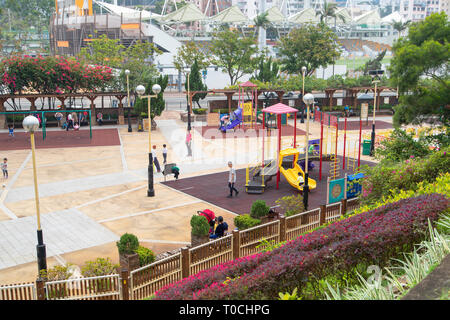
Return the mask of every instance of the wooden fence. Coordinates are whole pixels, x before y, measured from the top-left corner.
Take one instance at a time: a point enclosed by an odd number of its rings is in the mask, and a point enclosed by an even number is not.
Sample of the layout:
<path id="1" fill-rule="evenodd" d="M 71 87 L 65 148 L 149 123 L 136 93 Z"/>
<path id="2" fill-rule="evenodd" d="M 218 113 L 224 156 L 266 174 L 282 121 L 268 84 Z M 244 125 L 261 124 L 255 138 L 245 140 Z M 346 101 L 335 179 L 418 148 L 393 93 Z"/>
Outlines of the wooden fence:
<path id="1" fill-rule="evenodd" d="M 261 241 L 265 240 L 271 242 L 289 241 L 328 222 L 335 221 L 346 213 L 354 210 L 359 204 L 358 198 L 327 205 L 323 205 L 319 208 L 287 217 L 283 216 L 273 221 L 248 229 L 240 231 L 236 230 L 226 236 L 193 248 L 182 248 L 180 253 L 158 261 L 130 272 L 123 270 L 120 275 L 116 274 L 98 277 L 72 279 L 45 283 L 41 280 L 31 283 L 6 286 L 0 286 L 0 300 L 119 300 L 135 300 L 147 298 L 163 287 L 202 271 L 231 260 L 257 253 L 262 251 Z"/>

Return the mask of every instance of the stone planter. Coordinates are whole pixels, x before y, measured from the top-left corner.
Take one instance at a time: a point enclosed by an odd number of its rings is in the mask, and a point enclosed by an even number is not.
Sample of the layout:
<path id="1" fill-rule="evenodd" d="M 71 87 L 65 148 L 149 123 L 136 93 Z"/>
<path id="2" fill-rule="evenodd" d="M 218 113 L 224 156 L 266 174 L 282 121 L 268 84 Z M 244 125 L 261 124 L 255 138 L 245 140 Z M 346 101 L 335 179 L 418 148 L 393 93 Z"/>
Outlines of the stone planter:
<path id="1" fill-rule="evenodd" d="M 209 242 L 209 235 L 200 236 L 196 235 L 195 235 L 191 233 L 191 246 L 194 247 L 201 245 L 207 242 Z"/>
<path id="2" fill-rule="evenodd" d="M 119 254 L 120 264 L 121 268 L 125 268 L 129 270 L 127 271 L 131 271 L 139 268 L 140 266 L 139 259 L 139 255 L 136 253 L 132 254 Z"/>
<path id="3" fill-rule="evenodd" d="M 205 114 L 199 115 L 191 114 L 191 120 L 192 122 L 196 121 L 205 122 L 207 121 L 207 115 Z M 187 112 L 185 113 L 180 113 L 180 117 L 183 122 L 188 122 L 188 116 Z"/>
<path id="4" fill-rule="evenodd" d="M 148 131 L 148 118 L 144 118 L 146 119 L 143 119 L 143 127 L 144 131 Z M 151 122 L 152 124 L 151 129 L 152 131 L 156 130 L 157 126 L 157 125 L 154 119 L 153 118 Z"/>

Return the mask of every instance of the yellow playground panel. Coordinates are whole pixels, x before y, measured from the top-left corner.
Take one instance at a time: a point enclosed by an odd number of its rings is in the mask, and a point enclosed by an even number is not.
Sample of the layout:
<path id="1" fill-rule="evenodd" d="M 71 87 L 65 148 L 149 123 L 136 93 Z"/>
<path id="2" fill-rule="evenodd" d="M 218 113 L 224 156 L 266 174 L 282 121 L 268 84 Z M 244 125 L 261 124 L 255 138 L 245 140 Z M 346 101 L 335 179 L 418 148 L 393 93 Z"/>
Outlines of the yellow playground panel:
<path id="1" fill-rule="evenodd" d="M 280 151 L 279 162 L 279 169 L 286 179 L 290 185 L 298 190 L 303 191 L 303 187 L 305 179 L 305 173 L 297 163 L 299 156 L 299 151 L 294 148 L 288 148 Z M 282 165 L 283 161 L 283 158 L 288 156 L 294 156 L 293 161 L 293 168 L 284 169 Z M 308 178 L 308 182 L 309 190 L 316 189 L 317 185 L 315 179 Z"/>

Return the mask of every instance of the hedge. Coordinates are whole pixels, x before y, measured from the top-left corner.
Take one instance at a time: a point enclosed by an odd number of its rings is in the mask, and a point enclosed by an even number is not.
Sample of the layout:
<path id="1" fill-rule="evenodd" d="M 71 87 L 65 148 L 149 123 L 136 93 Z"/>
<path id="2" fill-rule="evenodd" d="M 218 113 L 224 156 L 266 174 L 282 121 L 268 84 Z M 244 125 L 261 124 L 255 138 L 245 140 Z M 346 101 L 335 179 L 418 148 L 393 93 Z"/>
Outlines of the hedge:
<path id="1" fill-rule="evenodd" d="M 279 292 L 291 292 L 297 287 L 300 294 L 309 285 L 316 285 L 321 279 L 332 274 L 343 279 L 359 264 L 375 264 L 382 268 L 387 265 L 390 259 L 407 250 L 411 250 L 414 244 L 419 242 L 425 238 L 428 225 L 428 218 L 432 222 L 436 221 L 441 213 L 449 209 L 450 200 L 442 194 L 430 194 L 402 200 L 378 208 L 334 223 L 324 228 L 299 237 L 274 250 L 234 260 L 204 271 L 167 286 L 155 293 L 154 299 L 211 299 L 215 300 L 226 299 L 277 299 Z"/>

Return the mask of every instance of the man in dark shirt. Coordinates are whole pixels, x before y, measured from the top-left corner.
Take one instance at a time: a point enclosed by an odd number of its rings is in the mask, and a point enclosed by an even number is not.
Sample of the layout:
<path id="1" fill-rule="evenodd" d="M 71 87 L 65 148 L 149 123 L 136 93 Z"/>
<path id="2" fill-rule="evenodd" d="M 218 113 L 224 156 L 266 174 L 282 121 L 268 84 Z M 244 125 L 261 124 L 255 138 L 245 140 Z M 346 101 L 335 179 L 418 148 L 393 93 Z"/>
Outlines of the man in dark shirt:
<path id="1" fill-rule="evenodd" d="M 215 239 L 224 236 L 225 231 L 229 230 L 228 229 L 228 226 L 226 222 L 223 221 L 223 217 L 219 215 L 218 220 L 218 224 L 215 230 L 215 233 L 211 235 L 210 236 L 211 239 Z"/>

